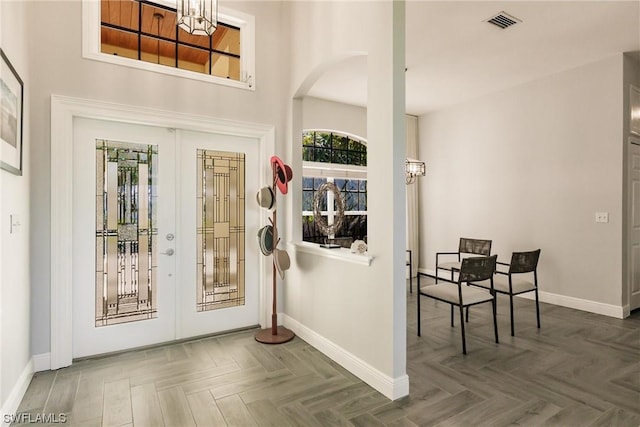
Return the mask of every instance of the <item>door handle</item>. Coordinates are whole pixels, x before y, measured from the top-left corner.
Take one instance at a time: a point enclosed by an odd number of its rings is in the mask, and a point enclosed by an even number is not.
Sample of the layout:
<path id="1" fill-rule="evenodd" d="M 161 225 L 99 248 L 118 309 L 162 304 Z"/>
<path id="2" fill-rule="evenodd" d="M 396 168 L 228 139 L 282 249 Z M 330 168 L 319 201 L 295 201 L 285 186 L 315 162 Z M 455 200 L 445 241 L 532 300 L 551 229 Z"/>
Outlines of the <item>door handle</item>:
<path id="1" fill-rule="evenodd" d="M 170 256 L 174 255 L 175 252 L 174 249 L 170 248 L 165 251 L 166 252 L 162 252 L 159 254 Z"/>

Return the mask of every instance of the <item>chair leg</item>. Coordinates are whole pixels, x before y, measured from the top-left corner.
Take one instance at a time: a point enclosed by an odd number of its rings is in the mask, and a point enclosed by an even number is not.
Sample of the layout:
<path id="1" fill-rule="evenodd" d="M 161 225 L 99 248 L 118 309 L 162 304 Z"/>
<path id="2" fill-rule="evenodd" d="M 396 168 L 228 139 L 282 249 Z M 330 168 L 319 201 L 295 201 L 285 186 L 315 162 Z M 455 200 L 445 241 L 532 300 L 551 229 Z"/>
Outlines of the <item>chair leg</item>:
<path id="1" fill-rule="evenodd" d="M 410 251 L 409 259 L 409 263 L 410 279 L 409 277 L 410 283 L 410 293 L 412 293 L 412 258 L 411 253 Z"/>
<path id="2" fill-rule="evenodd" d="M 463 307 L 459 305 L 460 309 L 460 314 L 461 328 L 462 340 L 463 354 L 467 355 L 466 348 L 465 331 L 464 320 Z M 452 304 L 452 308 L 453 310 L 453 306 Z"/>
<path id="3" fill-rule="evenodd" d="M 537 322 L 537 328 L 540 328 L 540 318 L 539 305 L 538 290 L 536 286 L 535 293 L 536 310 Z"/>
<path id="4" fill-rule="evenodd" d="M 469 320 L 469 311 L 470 307 L 468 305 L 466 308 L 466 321 L 468 324 Z"/>
<path id="5" fill-rule="evenodd" d="M 511 332 L 511 336 L 514 336 L 514 322 L 513 303 L 513 295 L 511 294 L 509 295 L 510 301 L 510 312 Z"/>
<path id="6" fill-rule="evenodd" d="M 492 301 L 493 320 L 494 324 L 494 328 L 495 342 L 499 343 L 498 333 L 497 322 L 497 307 L 496 295 L 498 294 L 494 294 L 494 298 Z"/>
<path id="7" fill-rule="evenodd" d="M 454 327 L 454 307 L 455 306 L 451 305 L 451 327 Z"/>
<path id="8" fill-rule="evenodd" d="M 421 320 L 420 301 L 420 289 L 418 284 L 417 295 L 416 297 L 417 301 L 417 335 L 421 337 Z M 418 276 L 418 280 L 419 282 L 419 278 Z"/>

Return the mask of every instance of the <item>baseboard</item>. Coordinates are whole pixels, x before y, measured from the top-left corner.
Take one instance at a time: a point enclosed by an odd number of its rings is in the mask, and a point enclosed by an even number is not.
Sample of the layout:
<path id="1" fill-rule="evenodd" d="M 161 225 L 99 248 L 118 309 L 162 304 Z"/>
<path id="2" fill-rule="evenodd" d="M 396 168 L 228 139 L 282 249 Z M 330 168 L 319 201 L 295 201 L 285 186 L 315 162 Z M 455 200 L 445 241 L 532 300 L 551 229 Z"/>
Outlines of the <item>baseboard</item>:
<path id="1" fill-rule="evenodd" d="M 629 317 L 631 313 L 630 306 L 631 305 L 627 304 L 623 306 L 623 318 L 625 318 Z"/>
<path id="2" fill-rule="evenodd" d="M 545 303 L 579 310 L 621 319 L 629 316 L 629 306 L 620 306 L 602 303 L 594 301 L 573 297 L 547 292 L 540 290 L 538 292 L 540 301 Z M 518 297 L 529 299 L 535 299 L 534 293 L 530 292 L 529 293 L 518 295 Z M 420 269 L 419 272 L 431 275 L 435 275 L 434 270 L 426 269 Z"/>
<path id="3" fill-rule="evenodd" d="M 33 364 L 33 368 L 34 372 L 39 372 L 44 371 L 51 370 L 51 357 L 50 353 L 43 353 L 45 354 L 40 354 L 32 356 Z"/>
<path id="4" fill-rule="evenodd" d="M 33 359 L 30 359 L 14 386 L 5 402 L 3 402 L 1 411 L 2 417 L 0 421 L 2 427 L 10 425 L 15 415 L 29 385 L 34 372 L 33 367 Z"/>
<path id="5" fill-rule="evenodd" d="M 392 400 L 396 400 L 409 394 L 409 378 L 407 374 L 393 379 L 346 350 L 285 314 L 281 314 L 284 326 L 290 329 L 294 332 L 302 339 L 342 366 L 388 398 Z"/>
<path id="6" fill-rule="evenodd" d="M 539 290 L 538 292 L 540 301 L 546 303 L 579 310 L 611 317 L 622 319 L 625 317 L 624 312 L 625 308 L 623 306 L 619 306 L 578 298 L 552 293 Z M 533 292 L 523 294 L 517 296 L 519 297 L 532 300 L 536 298 Z"/>

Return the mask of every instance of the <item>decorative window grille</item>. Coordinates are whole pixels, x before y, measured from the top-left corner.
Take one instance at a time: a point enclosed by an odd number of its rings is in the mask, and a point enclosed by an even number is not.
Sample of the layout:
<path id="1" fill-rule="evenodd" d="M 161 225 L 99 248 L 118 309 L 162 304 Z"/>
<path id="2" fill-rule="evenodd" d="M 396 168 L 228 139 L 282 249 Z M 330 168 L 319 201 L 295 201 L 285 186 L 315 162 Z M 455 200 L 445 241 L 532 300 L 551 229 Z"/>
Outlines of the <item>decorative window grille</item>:
<path id="1" fill-rule="evenodd" d="M 205 150 L 197 150 L 197 269 L 196 310 L 201 311 L 245 305 L 245 153 L 236 153 Z"/>
<path id="2" fill-rule="evenodd" d="M 157 234 L 156 219 L 158 146 L 98 140 L 96 146 L 96 312 L 95 326 L 102 326 L 154 318 L 157 314 L 157 280 L 156 276 L 157 260 Z"/>

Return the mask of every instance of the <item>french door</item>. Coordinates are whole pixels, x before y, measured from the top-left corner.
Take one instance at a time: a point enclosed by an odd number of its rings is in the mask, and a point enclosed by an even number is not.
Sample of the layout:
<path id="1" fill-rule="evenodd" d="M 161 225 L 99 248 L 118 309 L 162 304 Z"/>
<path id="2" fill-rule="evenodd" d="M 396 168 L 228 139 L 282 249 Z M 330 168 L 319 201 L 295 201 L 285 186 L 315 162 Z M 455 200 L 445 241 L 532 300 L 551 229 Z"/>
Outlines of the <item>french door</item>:
<path id="1" fill-rule="evenodd" d="M 254 203 L 244 201 L 258 190 L 258 145 L 255 139 L 91 119 L 77 118 L 74 122 L 73 160 L 73 285 L 73 357 L 83 357 L 254 325 L 259 323 L 258 294 L 258 263 L 257 248 L 252 239 L 258 228 L 258 213 Z"/>

